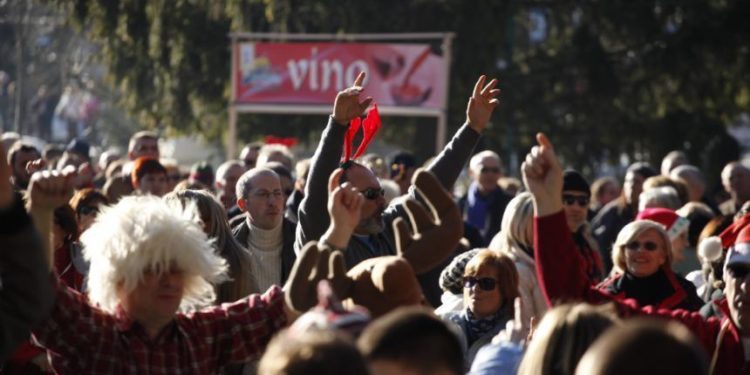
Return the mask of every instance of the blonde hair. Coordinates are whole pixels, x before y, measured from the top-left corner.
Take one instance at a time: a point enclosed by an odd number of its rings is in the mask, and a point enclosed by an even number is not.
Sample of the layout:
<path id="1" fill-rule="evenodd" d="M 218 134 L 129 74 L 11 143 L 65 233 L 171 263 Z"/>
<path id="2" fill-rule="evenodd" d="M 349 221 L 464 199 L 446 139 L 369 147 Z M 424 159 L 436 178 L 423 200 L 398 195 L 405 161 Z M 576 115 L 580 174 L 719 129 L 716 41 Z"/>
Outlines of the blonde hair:
<path id="1" fill-rule="evenodd" d="M 662 240 L 667 259 L 665 264 L 670 265 L 672 261 L 672 256 L 671 241 L 662 224 L 649 220 L 636 220 L 623 227 L 618 234 L 612 249 L 612 259 L 614 267 L 613 271 L 624 272 L 627 268 L 625 258 L 625 245 L 643 233 L 649 230 L 654 230 L 658 233 Z"/>
<path id="2" fill-rule="evenodd" d="M 132 292 L 143 278 L 144 273 L 149 270 L 159 273 L 168 271 L 172 266 L 178 267 L 185 274 L 185 287 L 180 310 L 186 313 L 211 304 L 215 298 L 213 284 L 222 281 L 226 272 L 226 262 L 215 253 L 211 242 L 199 226 L 194 205 L 187 209 L 179 210 L 156 197 L 148 196 L 123 197 L 119 203 L 111 207 L 104 207 L 89 230 L 80 238 L 84 246 L 84 258 L 91 263 L 87 284 L 89 300 L 111 314 L 119 303 L 117 291 Z"/>
<path id="3" fill-rule="evenodd" d="M 491 242 L 490 249 L 500 252 L 513 257 L 514 250 L 526 251 L 531 248 L 533 244 L 526 238 L 526 231 L 528 226 L 532 224 L 530 220 L 533 216 L 533 195 L 527 191 L 519 194 L 508 203 L 501 221 L 500 231 L 496 235 Z M 529 254 L 533 259 L 533 252 Z"/>
<path id="4" fill-rule="evenodd" d="M 573 374 L 579 361 L 591 344 L 607 329 L 616 323 L 616 312 L 612 304 L 596 306 L 582 303 L 580 304 L 565 304 L 554 307 L 545 314 L 538 327 L 520 364 L 517 375 L 566 374 Z"/>

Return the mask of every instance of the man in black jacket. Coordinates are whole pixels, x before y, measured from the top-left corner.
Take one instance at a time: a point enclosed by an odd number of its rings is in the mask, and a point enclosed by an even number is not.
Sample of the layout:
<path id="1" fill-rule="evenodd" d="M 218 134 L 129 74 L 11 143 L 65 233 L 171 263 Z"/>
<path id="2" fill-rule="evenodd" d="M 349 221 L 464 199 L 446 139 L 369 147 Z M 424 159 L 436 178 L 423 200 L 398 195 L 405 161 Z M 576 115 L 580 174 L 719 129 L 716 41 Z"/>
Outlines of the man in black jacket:
<path id="1" fill-rule="evenodd" d="M 0 163 L 0 242 L 2 246 L 0 253 L 0 364 L 4 363 L 21 342 L 29 339 L 30 328 L 46 317 L 54 302 L 52 279 L 43 244 L 28 215 L 25 210 L 20 196 L 14 194 L 10 182 L 10 169 L 4 158 Z M 0 155 L 5 155 L 5 151 L 0 143 Z"/>

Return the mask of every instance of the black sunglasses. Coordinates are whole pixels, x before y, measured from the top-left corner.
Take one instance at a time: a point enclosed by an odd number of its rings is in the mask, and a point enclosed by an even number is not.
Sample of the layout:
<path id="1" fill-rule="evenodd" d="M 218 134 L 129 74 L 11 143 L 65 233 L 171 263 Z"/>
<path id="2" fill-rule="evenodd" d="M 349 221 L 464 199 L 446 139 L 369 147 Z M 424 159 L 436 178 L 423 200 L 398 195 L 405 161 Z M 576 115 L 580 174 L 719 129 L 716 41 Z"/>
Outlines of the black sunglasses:
<path id="1" fill-rule="evenodd" d="M 631 241 L 624 246 L 629 250 L 633 251 L 637 251 L 638 249 L 643 248 L 648 251 L 654 251 L 658 249 L 658 245 L 654 242 L 650 241 L 646 241 L 642 243 L 638 241 Z"/>
<path id="2" fill-rule="evenodd" d="M 385 190 L 382 188 L 370 188 L 360 191 L 366 199 L 371 200 L 375 200 L 379 197 L 383 197 L 385 194 Z"/>
<path id="3" fill-rule="evenodd" d="M 590 201 L 589 197 L 585 196 L 578 196 L 565 194 L 562 196 L 563 202 L 564 204 L 569 206 L 575 204 L 573 203 L 577 203 L 579 206 L 584 207 L 588 206 L 588 205 Z"/>
<path id="4" fill-rule="evenodd" d="M 736 279 L 745 279 L 750 273 L 750 268 L 745 266 L 739 265 L 727 265 L 727 271 L 729 275 L 730 276 Z"/>
<path id="5" fill-rule="evenodd" d="M 495 279 L 487 277 L 479 278 L 468 276 L 463 278 L 465 288 L 471 288 L 475 286 L 473 285 L 478 285 L 480 289 L 487 291 L 491 291 L 495 289 L 497 282 Z"/>

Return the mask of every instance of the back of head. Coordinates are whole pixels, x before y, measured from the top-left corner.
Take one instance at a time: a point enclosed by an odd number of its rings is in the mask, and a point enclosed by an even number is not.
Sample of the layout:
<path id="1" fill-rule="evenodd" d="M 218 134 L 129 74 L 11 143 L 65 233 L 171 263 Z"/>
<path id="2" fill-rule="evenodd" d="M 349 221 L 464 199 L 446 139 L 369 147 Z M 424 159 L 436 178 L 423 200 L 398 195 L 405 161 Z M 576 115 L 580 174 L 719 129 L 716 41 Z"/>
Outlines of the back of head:
<path id="1" fill-rule="evenodd" d="M 564 304 L 555 307 L 547 312 L 537 328 L 519 367 L 518 375 L 573 374 L 580 359 L 589 347 L 602 333 L 613 325 L 616 314 L 612 305 L 605 305 L 595 306 L 587 304 Z"/>
<path id="2" fill-rule="evenodd" d="M 353 343 L 344 336 L 330 330 L 318 330 L 303 332 L 294 332 L 287 330 L 277 335 L 271 342 L 259 363 L 258 374 L 263 375 L 296 375 L 319 374 L 341 375 L 360 374 L 365 375 L 369 373 L 366 362 Z"/>
<path id="3" fill-rule="evenodd" d="M 677 150 L 673 150 L 666 155 L 662 160 L 661 167 L 661 175 L 668 176 L 673 169 L 681 165 L 688 164 L 688 160 L 687 156 L 683 151 Z"/>
<path id="4" fill-rule="evenodd" d="M 386 366 L 394 366 L 411 371 L 415 374 L 433 374 L 441 372 L 445 373 L 464 374 L 464 361 L 461 347 L 457 337 L 446 324 L 436 317 L 427 309 L 416 307 L 398 309 L 376 320 L 363 332 L 358 341 L 358 346 L 369 362 L 374 373 L 379 374 L 377 369 Z"/>
<path id="5" fill-rule="evenodd" d="M 685 375 L 703 375 L 708 374 L 708 364 L 705 352 L 701 346 L 689 330 L 682 324 L 670 321 L 661 321 L 645 319 L 635 319 L 624 322 L 621 326 L 611 329 L 595 342 L 580 361 L 576 374 L 595 375 L 614 375 L 627 374 L 660 375 L 669 373 Z"/>

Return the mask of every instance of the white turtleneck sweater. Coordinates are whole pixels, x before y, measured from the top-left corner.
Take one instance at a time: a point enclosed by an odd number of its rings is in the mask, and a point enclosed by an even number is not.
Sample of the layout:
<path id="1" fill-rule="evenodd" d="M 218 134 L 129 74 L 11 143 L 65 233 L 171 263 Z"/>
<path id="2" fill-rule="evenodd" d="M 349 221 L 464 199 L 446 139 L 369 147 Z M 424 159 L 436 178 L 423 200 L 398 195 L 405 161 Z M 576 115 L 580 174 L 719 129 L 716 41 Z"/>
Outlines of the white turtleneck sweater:
<path id="1" fill-rule="evenodd" d="M 249 231 L 247 247 L 251 254 L 251 275 L 256 285 L 261 293 L 266 291 L 272 285 L 277 285 L 281 286 L 281 270 L 282 260 L 281 255 L 283 246 L 282 227 L 282 222 L 275 228 L 268 230 L 259 228 L 253 225 L 248 222 Z"/>

